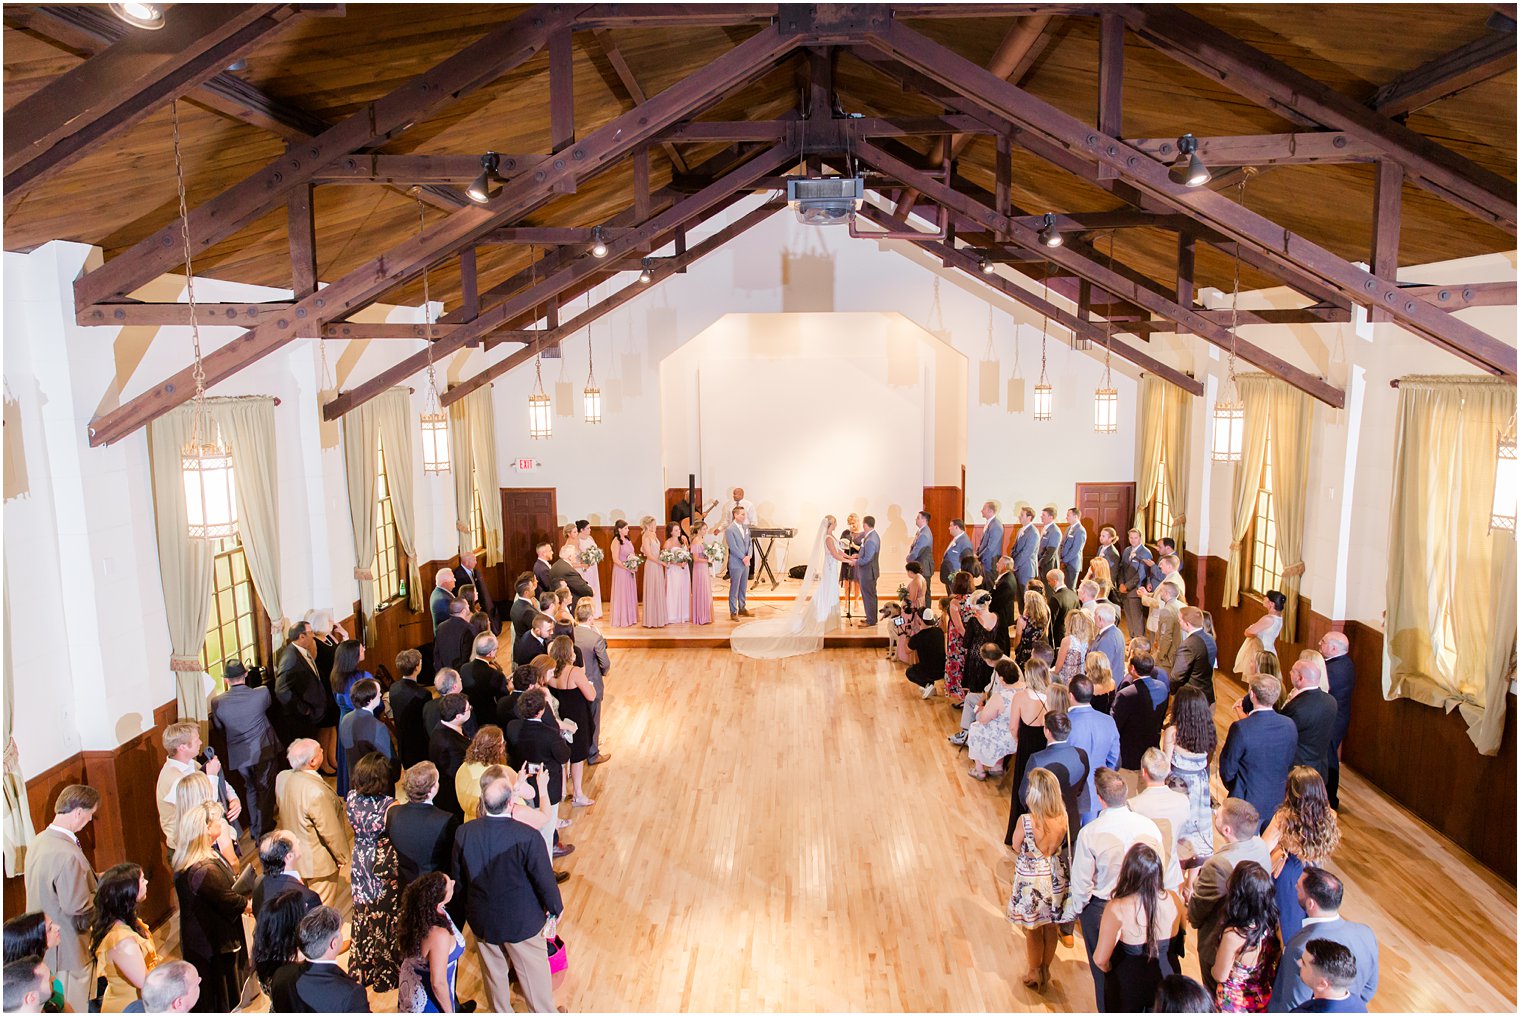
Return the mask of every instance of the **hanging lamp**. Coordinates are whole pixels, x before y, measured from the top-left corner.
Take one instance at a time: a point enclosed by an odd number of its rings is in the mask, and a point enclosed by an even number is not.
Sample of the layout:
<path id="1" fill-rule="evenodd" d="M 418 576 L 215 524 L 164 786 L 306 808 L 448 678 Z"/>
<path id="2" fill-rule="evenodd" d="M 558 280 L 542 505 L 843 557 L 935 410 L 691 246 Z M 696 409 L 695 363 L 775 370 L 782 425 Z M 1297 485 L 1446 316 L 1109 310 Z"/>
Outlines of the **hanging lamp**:
<path id="1" fill-rule="evenodd" d="M 583 406 L 585 423 L 598 424 L 602 423 L 601 400 L 601 393 L 595 379 L 594 370 L 594 341 L 592 333 L 592 324 L 587 325 L 588 348 L 588 377 L 583 393 Z M 591 294 L 588 290 L 587 303 L 587 314 L 591 314 Z"/>
<path id="2" fill-rule="evenodd" d="M 1094 431 L 1101 434 L 1112 434 L 1118 431 L 1118 392 L 1112 385 L 1111 363 L 1112 304 L 1105 316 L 1105 341 L 1104 374 L 1102 386 L 1095 391 L 1094 410 Z M 1114 239 L 1115 231 L 1111 230 L 1108 257 L 1108 264 L 1111 271 L 1114 261 Z"/>
<path id="3" fill-rule="evenodd" d="M 441 405 L 436 385 L 436 375 L 433 357 L 432 313 L 429 269 L 425 264 L 422 272 L 425 339 L 427 356 L 427 380 L 422 413 L 419 417 L 423 442 L 423 469 L 426 474 L 440 474 L 450 472 L 451 466 L 448 416 Z M 420 239 L 425 226 L 425 211 L 418 187 L 413 191 L 416 196 L 419 220 L 418 233 Z"/>
<path id="4" fill-rule="evenodd" d="M 1238 302 L 1240 287 L 1240 257 L 1237 243 L 1233 265 L 1233 278 L 1231 306 L 1230 341 L 1228 365 L 1228 397 L 1221 396 L 1214 405 L 1210 458 L 1216 462 L 1240 462 L 1243 456 L 1244 406 L 1239 394 L 1236 372 L 1236 342 L 1238 327 Z M 1257 171 L 1252 167 L 1244 167 L 1238 187 L 1238 202 L 1244 209 L 1246 182 Z"/>
<path id="5" fill-rule="evenodd" d="M 195 385 L 192 407 L 192 430 L 190 439 L 182 448 L 181 463 L 189 539 L 216 540 L 237 536 L 238 531 L 236 504 L 236 479 L 230 451 L 220 439 L 205 403 L 206 376 L 201 350 L 194 290 L 194 280 L 177 101 L 171 102 L 171 114 L 176 180 L 186 278 L 186 287 L 193 351 L 193 377 Z"/>
<path id="6" fill-rule="evenodd" d="M 1047 312 L 1042 315 L 1041 366 L 1039 380 L 1034 389 L 1033 412 L 1033 419 L 1039 422 L 1048 421 L 1052 418 L 1053 400 L 1053 386 L 1049 383 L 1046 372 L 1047 356 L 1049 289 L 1047 271 L 1044 281 L 1044 292 Z"/>
<path id="7" fill-rule="evenodd" d="M 546 439 L 552 436 L 552 403 L 543 386 L 541 369 L 542 361 L 541 338 L 536 333 L 534 342 L 535 348 L 535 386 L 528 399 L 529 427 L 530 439 Z M 536 288 L 536 245 L 531 245 L 530 250 L 530 289 Z M 538 318 L 538 308 L 535 302 L 534 311 L 535 332 L 542 332 L 537 326 Z"/>

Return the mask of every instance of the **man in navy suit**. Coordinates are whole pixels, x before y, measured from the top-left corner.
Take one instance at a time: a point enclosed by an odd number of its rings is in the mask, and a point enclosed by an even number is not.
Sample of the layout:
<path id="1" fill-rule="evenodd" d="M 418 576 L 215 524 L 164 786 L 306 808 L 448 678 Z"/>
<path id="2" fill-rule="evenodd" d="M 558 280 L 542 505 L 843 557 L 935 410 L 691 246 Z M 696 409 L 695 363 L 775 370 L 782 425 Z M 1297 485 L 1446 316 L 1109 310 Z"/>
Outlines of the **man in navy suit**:
<path id="1" fill-rule="evenodd" d="M 1128 678 L 1115 695 L 1111 714 L 1120 738 L 1120 753 L 1119 768 L 1128 781 L 1134 781 L 1137 785 L 1142 756 L 1147 749 L 1160 745 L 1169 696 L 1167 681 L 1157 677 L 1153 658 L 1149 652 L 1141 650 L 1133 653 L 1129 661 Z"/>
<path id="2" fill-rule="evenodd" d="M 1005 843 L 1011 846 L 1019 818 L 1027 811 L 1025 800 L 1028 787 L 1028 773 L 1037 768 L 1044 768 L 1054 775 L 1061 786 L 1070 830 L 1077 830 L 1080 826 L 1080 798 L 1089 781 L 1090 767 L 1086 752 L 1068 742 L 1072 726 L 1066 714 L 1052 710 L 1045 715 L 1044 728 L 1047 739 L 1047 746 L 1029 756 L 1023 776 L 1014 791 Z"/>
<path id="3" fill-rule="evenodd" d="M 1083 526 L 1077 509 L 1074 507 L 1067 510 L 1067 527 L 1061 537 L 1058 549 L 1058 553 L 1061 569 L 1065 575 L 1067 585 L 1075 588 L 1080 572 L 1087 534 Z"/>
<path id="4" fill-rule="evenodd" d="M 862 520 L 866 531 L 854 563 L 855 574 L 863 602 L 864 614 L 863 626 L 875 626 L 878 620 L 877 586 L 879 575 L 880 536 L 875 532 L 875 517 L 867 514 Z"/>
<path id="5" fill-rule="evenodd" d="M 339 966 L 335 959 L 345 946 L 341 918 L 336 910 L 320 905 L 308 912 L 298 927 L 299 948 L 302 960 L 283 965 L 272 975 L 270 992 L 273 1011 L 285 1013 L 321 1012 L 332 1013 L 367 1013 L 371 1011 L 365 988 Z"/>
<path id="6" fill-rule="evenodd" d="M 1026 506 L 1020 510 L 1019 517 L 1020 527 L 1010 553 L 1014 561 L 1014 572 L 1021 604 L 1026 586 L 1036 576 L 1039 533 L 1034 524 L 1034 511 Z"/>
<path id="7" fill-rule="evenodd" d="M 1377 992 L 1379 973 L 1379 950 L 1375 935 L 1368 926 L 1344 919 L 1340 914 L 1344 890 L 1341 880 L 1323 868 L 1306 867 L 1298 882 L 1297 897 L 1306 915 L 1304 927 L 1285 944 L 1268 1008 L 1268 1012 L 1288 1012 L 1308 1001 L 1312 993 L 1299 976 L 1296 960 L 1310 940 L 1327 940 L 1341 944 L 1350 950 L 1355 960 L 1356 975 L 1350 987 L 1350 997 L 1360 1001 L 1364 1009 Z"/>
<path id="8" fill-rule="evenodd" d="M 1071 679 L 1069 686 L 1071 705 L 1068 712 L 1070 731 L 1068 742 L 1085 753 L 1089 762 L 1089 772 L 1079 796 L 1080 823 L 1085 824 L 1093 818 L 1100 809 L 1094 786 L 1094 774 L 1099 767 L 1116 768 L 1120 760 L 1120 739 L 1114 718 L 1092 707 L 1093 687 L 1092 681 L 1084 675 L 1079 674 Z"/>
<path id="9" fill-rule="evenodd" d="M 1326 783 L 1328 793 L 1330 747 L 1337 718 L 1337 702 L 1330 693 L 1319 688 L 1319 670 L 1307 661 L 1299 660 L 1292 665 L 1289 677 L 1294 689 L 1280 711 L 1294 723 L 1297 731 L 1298 743 L 1294 765 L 1314 768 Z"/>
<path id="10" fill-rule="evenodd" d="M 1345 633 L 1333 631 L 1326 633 L 1319 642 L 1319 649 L 1325 659 L 1331 694 L 1337 701 L 1336 719 L 1329 748 L 1327 790 L 1332 808 L 1339 808 L 1338 790 L 1340 774 L 1340 751 L 1349 726 L 1355 680 L 1354 664 L 1349 656 L 1349 643 Z"/>
<path id="11" fill-rule="evenodd" d="M 1057 567 L 1059 555 L 1059 548 L 1062 536 L 1060 528 L 1055 521 L 1055 508 L 1047 505 L 1040 513 L 1038 555 L 1037 565 L 1039 574 L 1042 574 Z"/>
<path id="12" fill-rule="evenodd" d="M 949 524 L 949 533 L 951 541 L 942 559 L 940 574 L 942 581 L 948 590 L 953 575 L 961 569 L 962 554 L 973 552 L 972 544 L 966 534 L 963 521 L 959 519 L 952 519 Z"/>
<path id="13" fill-rule="evenodd" d="M 433 627 L 435 631 L 449 615 L 448 605 L 453 598 L 456 578 L 452 568 L 442 567 L 435 574 L 435 588 L 430 595 L 429 606 Z"/>
<path id="14" fill-rule="evenodd" d="M 996 563 L 1002 552 L 1004 527 L 998 516 L 1000 506 L 997 501 L 986 501 L 982 507 L 981 512 L 985 524 L 976 549 L 976 555 L 982 566 L 983 576 L 982 584 L 984 588 L 991 589 L 996 573 Z"/>
<path id="15" fill-rule="evenodd" d="M 1198 607 L 1184 607 L 1177 613 L 1183 641 L 1175 654 L 1171 676 L 1171 687 L 1173 694 L 1189 683 L 1202 691 L 1211 704 L 1215 701 L 1213 673 L 1217 657 L 1217 644 L 1203 627 L 1203 613 Z"/>
<path id="16" fill-rule="evenodd" d="M 1231 796 L 1246 800 L 1256 808 L 1263 829 L 1285 797 L 1287 779 L 1297 753 L 1298 733 L 1292 720 L 1276 711 L 1274 707 L 1282 689 L 1280 679 L 1269 675 L 1260 675 L 1251 681 L 1249 697 L 1253 708 L 1230 727 L 1220 756 L 1219 771 L 1221 779 Z"/>

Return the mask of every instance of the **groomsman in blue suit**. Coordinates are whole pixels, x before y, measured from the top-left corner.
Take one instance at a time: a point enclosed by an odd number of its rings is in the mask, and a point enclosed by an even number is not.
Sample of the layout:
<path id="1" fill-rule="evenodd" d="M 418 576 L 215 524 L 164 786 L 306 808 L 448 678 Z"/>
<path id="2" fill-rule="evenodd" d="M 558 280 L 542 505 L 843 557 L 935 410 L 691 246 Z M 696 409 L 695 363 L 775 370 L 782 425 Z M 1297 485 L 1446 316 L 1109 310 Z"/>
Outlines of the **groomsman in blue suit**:
<path id="1" fill-rule="evenodd" d="M 916 517 L 917 530 L 907 556 L 907 562 L 917 562 L 925 581 L 925 607 L 932 604 L 933 551 L 932 546 L 932 533 L 930 529 L 931 518 L 928 512 L 920 511 Z"/>
<path id="2" fill-rule="evenodd" d="M 960 519 L 952 519 L 949 524 L 949 531 L 951 542 L 942 559 L 940 576 L 948 591 L 952 575 L 961 570 L 961 559 L 964 554 L 973 550 L 969 537 L 965 533 L 964 522 Z"/>
<path id="3" fill-rule="evenodd" d="M 1037 574 L 1043 575 L 1057 566 L 1059 545 L 1061 537 L 1060 527 L 1055 523 L 1055 508 L 1048 506 L 1041 510 L 1039 527 L 1040 535 L 1038 554 Z"/>
<path id="4" fill-rule="evenodd" d="M 996 577 L 996 562 L 1002 554 L 1003 536 L 1004 527 L 997 515 L 1001 505 L 996 501 L 986 501 L 982 507 L 981 512 L 985 525 L 976 549 L 976 555 L 982 566 L 983 574 L 982 587 L 991 590 Z"/>
<path id="5" fill-rule="evenodd" d="M 1066 584 L 1075 590 L 1080 569 L 1086 540 L 1086 532 L 1077 509 L 1073 507 L 1067 511 L 1067 527 L 1061 538 L 1059 546 L 1059 557 L 1061 568 L 1066 577 Z"/>
<path id="6" fill-rule="evenodd" d="M 752 616 L 747 609 L 747 585 L 751 560 L 752 546 L 745 508 L 737 507 L 732 510 L 733 523 L 725 528 L 725 541 L 728 553 L 729 605 L 731 621 L 741 616 Z"/>
<path id="7" fill-rule="evenodd" d="M 858 554 L 854 562 L 855 573 L 862 597 L 865 615 L 861 626 L 871 627 L 877 623 L 878 616 L 877 586 L 879 575 L 879 564 L 880 538 L 874 529 L 875 517 L 867 514 L 862 520 L 865 528 L 865 535 L 860 545 Z"/>
<path id="8" fill-rule="evenodd" d="M 1025 588 L 1036 575 L 1039 534 L 1034 524 L 1034 511 L 1026 506 L 1020 510 L 1020 529 L 1017 535 L 1010 555 L 1013 559 L 1015 579 L 1018 586 L 1018 600 L 1022 605 Z"/>

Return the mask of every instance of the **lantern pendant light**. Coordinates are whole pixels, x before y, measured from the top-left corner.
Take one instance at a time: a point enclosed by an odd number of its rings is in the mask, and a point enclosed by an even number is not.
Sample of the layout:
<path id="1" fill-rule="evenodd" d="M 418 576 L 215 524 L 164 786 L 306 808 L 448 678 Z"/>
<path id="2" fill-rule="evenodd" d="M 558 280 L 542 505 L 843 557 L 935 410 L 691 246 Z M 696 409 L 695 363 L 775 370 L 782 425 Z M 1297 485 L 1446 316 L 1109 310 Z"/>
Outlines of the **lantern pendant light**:
<path id="1" fill-rule="evenodd" d="M 543 386 L 541 368 L 542 356 L 539 337 L 535 335 L 535 387 L 528 399 L 529 422 L 530 426 L 529 432 L 532 439 L 549 439 L 552 435 L 552 403 Z M 536 244 L 530 247 L 530 288 L 536 288 Z M 534 312 L 535 330 L 537 330 L 537 306 L 535 303 Z"/>
<path id="2" fill-rule="evenodd" d="M 1520 459 L 1517 455 L 1516 419 L 1512 416 L 1497 440 L 1497 455 L 1493 499 L 1489 524 L 1489 533 L 1498 530 L 1514 534 L 1516 530 L 1517 497 L 1520 497 Z"/>
<path id="3" fill-rule="evenodd" d="M 425 265 L 422 273 L 424 321 L 428 376 L 422 412 L 419 417 L 423 442 L 423 473 L 436 475 L 449 472 L 451 467 L 448 417 L 440 402 L 436 384 L 436 375 L 433 357 L 432 313 L 429 268 Z M 425 211 L 418 187 L 414 189 L 417 202 L 419 220 L 418 235 L 422 235 L 425 225 Z"/>
<path id="4" fill-rule="evenodd" d="M 1042 318 L 1041 359 L 1041 368 L 1039 380 L 1034 389 L 1033 419 L 1038 422 L 1048 421 L 1052 418 L 1053 398 L 1053 387 L 1048 381 L 1046 371 L 1046 352 L 1048 332 L 1048 308 L 1049 292 L 1047 271 L 1044 288 L 1047 311 Z"/>
<path id="5" fill-rule="evenodd" d="M 601 400 L 601 393 L 594 376 L 594 341 L 592 333 L 592 325 L 588 324 L 587 328 L 588 346 L 588 377 L 583 393 L 584 421 L 589 424 L 598 424 L 602 423 Z M 591 313 L 591 296 L 588 292 L 587 303 L 587 314 Z"/>
<path id="6" fill-rule="evenodd" d="M 1234 260 L 1228 369 L 1229 397 L 1225 398 L 1223 392 L 1214 407 L 1210 456 L 1214 462 L 1240 462 L 1243 455 L 1243 403 L 1240 399 L 1236 377 L 1236 338 L 1238 326 L 1238 302 L 1240 287 L 1240 266 L 1239 245 L 1237 245 Z M 1238 203 L 1245 208 L 1245 189 L 1247 181 L 1257 171 L 1252 167 L 1244 167 L 1238 187 Z"/>
<path id="7" fill-rule="evenodd" d="M 1118 405 L 1117 390 L 1112 386 L 1111 369 L 1111 338 L 1113 309 L 1110 304 L 1105 320 L 1105 339 L 1104 376 L 1102 386 L 1095 391 L 1094 410 L 1094 431 L 1101 434 L 1112 434 L 1118 431 Z M 1114 231 L 1111 230 L 1108 262 L 1111 269 L 1114 261 Z"/>
<path id="8" fill-rule="evenodd" d="M 181 463 L 187 520 L 187 535 L 194 540 L 215 540 L 237 536 L 236 481 L 230 450 L 219 439 L 205 403 L 205 373 L 201 350 L 194 290 L 194 278 L 177 104 L 170 102 L 177 190 L 186 276 L 186 287 L 193 351 L 193 375 L 195 390 L 192 406 L 192 430 L 190 439 L 182 448 Z"/>

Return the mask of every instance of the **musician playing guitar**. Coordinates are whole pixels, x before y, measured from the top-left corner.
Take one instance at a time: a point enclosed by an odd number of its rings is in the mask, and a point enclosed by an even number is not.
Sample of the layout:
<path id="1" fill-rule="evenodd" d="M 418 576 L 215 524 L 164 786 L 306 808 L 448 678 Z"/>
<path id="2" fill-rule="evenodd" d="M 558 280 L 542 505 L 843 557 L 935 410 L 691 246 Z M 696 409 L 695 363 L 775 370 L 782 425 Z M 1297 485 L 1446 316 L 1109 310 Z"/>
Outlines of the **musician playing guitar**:
<path id="1" fill-rule="evenodd" d="M 671 508 L 671 523 L 679 525 L 690 541 L 694 536 L 693 526 L 697 522 L 703 522 L 707 521 L 707 516 L 718 503 L 718 499 L 713 500 L 700 510 L 693 512 L 688 501 L 684 497 Z"/>

